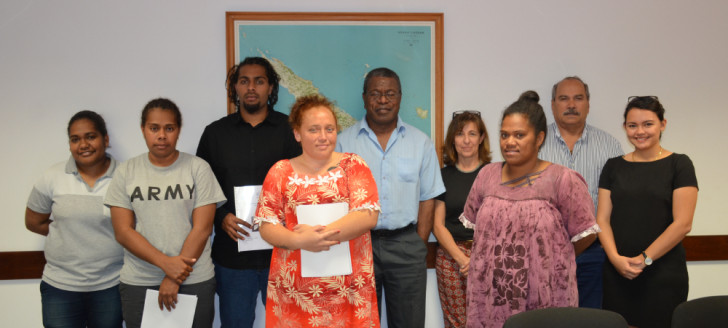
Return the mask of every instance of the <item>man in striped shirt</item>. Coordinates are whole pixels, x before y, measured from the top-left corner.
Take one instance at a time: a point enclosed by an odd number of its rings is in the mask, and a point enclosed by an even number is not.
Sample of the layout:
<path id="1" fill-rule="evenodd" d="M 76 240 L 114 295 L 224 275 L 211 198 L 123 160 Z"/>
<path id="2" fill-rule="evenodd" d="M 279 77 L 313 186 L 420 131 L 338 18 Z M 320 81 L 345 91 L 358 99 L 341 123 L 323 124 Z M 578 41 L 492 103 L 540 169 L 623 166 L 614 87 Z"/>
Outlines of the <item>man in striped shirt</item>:
<path id="1" fill-rule="evenodd" d="M 565 78 L 553 85 L 552 92 L 552 109 L 555 122 L 550 124 L 546 139 L 540 151 L 539 157 L 544 160 L 563 165 L 580 173 L 586 181 L 596 210 L 597 206 L 598 180 L 605 162 L 610 158 L 623 155 L 621 146 L 617 139 L 604 131 L 586 123 L 589 107 L 590 96 L 588 86 L 577 75 Z M 607 256 L 598 240 L 576 258 L 577 268 L 577 276 L 580 307 L 601 308 L 602 300 L 602 266 Z"/>

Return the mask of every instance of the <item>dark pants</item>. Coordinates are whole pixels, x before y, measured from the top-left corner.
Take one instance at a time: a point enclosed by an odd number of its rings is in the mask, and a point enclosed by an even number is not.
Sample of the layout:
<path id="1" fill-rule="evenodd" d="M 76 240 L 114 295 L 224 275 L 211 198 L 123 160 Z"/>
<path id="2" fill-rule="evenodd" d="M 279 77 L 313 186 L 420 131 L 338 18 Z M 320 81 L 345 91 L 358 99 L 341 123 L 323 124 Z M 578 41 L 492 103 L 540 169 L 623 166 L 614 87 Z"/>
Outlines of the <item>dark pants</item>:
<path id="1" fill-rule="evenodd" d="M 82 328 L 86 327 L 93 328 L 120 328 L 122 324 L 122 313 L 118 285 L 103 290 L 88 292 L 76 292 L 63 290 L 41 281 L 40 287 L 42 306 L 43 327 Z"/>
<path id="2" fill-rule="evenodd" d="M 387 326 L 391 328 L 408 327 L 420 328 L 424 326 L 425 319 L 426 289 L 427 277 L 426 260 L 427 248 L 412 225 L 400 231 L 391 233 L 374 230 L 372 234 L 372 241 L 375 277 L 379 311 L 381 314 L 382 292 L 384 288 L 386 304 Z"/>
<path id="3" fill-rule="evenodd" d="M 217 284 L 216 290 L 219 297 L 219 304 L 221 324 L 221 328 L 249 328 L 254 326 L 258 294 L 261 294 L 262 303 L 265 305 L 266 300 L 269 269 L 259 270 L 240 270 L 227 268 L 220 265 L 216 264 L 215 269 Z"/>
<path id="4" fill-rule="evenodd" d="M 595 308 L 599 309 L 602 308 L 603 285 L 602 281 L 603 277 L 603 265 L 607 256 L 600 243 L 596 241 L 576 258 L 577 270 L 577 278 L 579 297 L 579 307 Z"/>
<path id="5" fill-rule="evenodd" d="M 197 295 L 198 296 L 192 328 L 208 328 L 212 327 L 215 311 L 214 305 L 215 285 L 215 278 L 195 284 L 181 285 L 177 294 Z M 125 323 L 127 328 L 137 328 L 141 326 L 143 312 L 146 294 L 147 289 L 159 290 L 159 285 L 153 286 L 137 286 L 121 283 L 119 289 L 121 296 L 122 310 Z"/>

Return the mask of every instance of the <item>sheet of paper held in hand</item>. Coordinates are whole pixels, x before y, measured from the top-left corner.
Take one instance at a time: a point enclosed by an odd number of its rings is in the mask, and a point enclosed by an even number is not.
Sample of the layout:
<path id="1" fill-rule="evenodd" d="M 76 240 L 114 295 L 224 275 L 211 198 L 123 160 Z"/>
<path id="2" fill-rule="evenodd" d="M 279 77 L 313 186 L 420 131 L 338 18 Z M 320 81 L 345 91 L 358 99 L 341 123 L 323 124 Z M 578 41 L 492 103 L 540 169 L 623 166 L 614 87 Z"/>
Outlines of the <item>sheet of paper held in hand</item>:
<path id="1" fill-rule="evenodd" d="M 352 264 L 349 246 L 349 242 L 347 241 L 331 247 L 329 251 L 316 252 L 312 252 L 301 250 L 301 273 L 302 277 L 326 277 L 340 275 L 347 275 L 352 273 Z M 300 205 L 296 207 L 296 211 L 299 224 L 306 224 L 311 226 L 320 225 L 327 225 L 339 219 L 347 214 L 349 210 L 348 203 L 332 203 L 328 204 L 306 205 Z"/>
<path id="2" fill-rule="evenodd" d="M 268 249 L 274 248 L 261 237 L 258 225 L 254 224 L 253 220 L 262 186 L 257 185 L 255 186 L 238 186 L 234 187 L 234 194 L 236 213 L 237 217 L 253 226 L 253 229 L 242 227 L 251 234 L 244 239 L 238 239 L 238 252 Z"/>
<path id="3" fill-rule="evenodd" d="M 176 307 L 170 311 L 165 308 L 161 311 L 158 304 L 158 298 L 159 292 L 152 289 L 147 289 L 146 294 L 141 325 L 141 328 L 188 328 L 192 327 L 197 300 L 197 295 L 178 294 Z"/>

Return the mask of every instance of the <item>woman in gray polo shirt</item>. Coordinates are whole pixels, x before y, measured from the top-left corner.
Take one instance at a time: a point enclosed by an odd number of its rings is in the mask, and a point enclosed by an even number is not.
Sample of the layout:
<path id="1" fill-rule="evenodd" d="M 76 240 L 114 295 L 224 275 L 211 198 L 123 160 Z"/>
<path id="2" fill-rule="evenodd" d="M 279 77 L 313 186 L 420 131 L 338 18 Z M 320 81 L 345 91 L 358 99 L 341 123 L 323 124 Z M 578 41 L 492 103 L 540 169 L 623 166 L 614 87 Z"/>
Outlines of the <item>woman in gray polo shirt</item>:
<path id="1" fill-rule="evenodd" d="M 105 152 L 109 142 L 105 122 L 99 114 L 91 111 L 80 111 L 71 118 L 67 128 L 71 157 L 66 161 L 58 163 L 47 170 L 35 184 L 28 200 L 25 217 L 26 226 L 30 231 L 46 236 L 45 255 L 47 262 L 44 268 L 40 288 L 41 294 L 43 323 L 45 327 L 121 327 L 122 316 L 119 292 L 119 274 L 123 261 L 123 251 L 120 245 L 115 241 L 108 208 L 104 206 L 103 199 L 116 167 L 116 161 Z"/>

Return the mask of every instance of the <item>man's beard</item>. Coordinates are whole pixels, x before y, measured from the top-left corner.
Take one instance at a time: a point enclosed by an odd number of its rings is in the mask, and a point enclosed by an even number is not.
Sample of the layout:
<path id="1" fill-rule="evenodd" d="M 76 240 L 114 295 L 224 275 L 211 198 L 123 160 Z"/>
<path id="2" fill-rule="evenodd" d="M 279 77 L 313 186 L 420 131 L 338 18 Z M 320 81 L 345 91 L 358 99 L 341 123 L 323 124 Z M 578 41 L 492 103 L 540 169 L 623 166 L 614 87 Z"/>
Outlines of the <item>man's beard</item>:
<path id="1" fill-rule="evenodd" d="M 260 103 L 250 104 L 243 103 L 242 105 L 243 109 L 250 114 L 254 114 L 261 110 L 261 109 L 265 108 L 265 105 Z"/>

